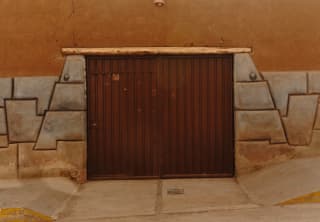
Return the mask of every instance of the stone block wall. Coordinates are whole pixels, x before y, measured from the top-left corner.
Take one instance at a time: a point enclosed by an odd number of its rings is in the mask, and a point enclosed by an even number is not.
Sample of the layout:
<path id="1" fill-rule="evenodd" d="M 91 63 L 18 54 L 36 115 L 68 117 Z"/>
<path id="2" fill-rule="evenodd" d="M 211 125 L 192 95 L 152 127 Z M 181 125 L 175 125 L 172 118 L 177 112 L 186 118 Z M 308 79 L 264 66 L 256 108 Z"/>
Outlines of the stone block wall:
<path id="1" fill-rule="evenodd" d="M 86 179 L 86 109 L 85 57 L 81 56 L 68 56 L 61 77 L 34 77 L 0 78 L 0 178 L 18 178 L 48 176 L 69 176 L 81 182 Z M 236 169 L 237 175 L 248 173 L 266 166 L 297 158 L 302 158 L 320 155 L 320 106 L 319 102 L 320 88 L 320 71 L 282 72 L 258 72 L 249 54 L 237 54 L 234 58 L 235 156 L 236 154 Z"/>
<path id="2" fill-rule="evenodd" d="M 16 178 L 50 176 L 69 176 L 81 182 L 86 179 L 86 109 L 85 58 L 81 56 L 68 56 L 62 74 L 60 78 L 55 76 L 51 77 L 30 77 L 8 78 L 0 78 L 0 178 Z"/>
<path id="3" fill-rule="evenodd" d="M 236 160 L 236 171 L 238 175 L 250 172 L 264 167 L 268 165 L 275 164 L 294 158 L 301 158 L 320 155 L 320 113 L 319 108 L 320 82 L 320 71 L 282 72 L 258 72 L 249 54 L 236 54 L 234 62 L 234 88 L 235 108 Z"/>

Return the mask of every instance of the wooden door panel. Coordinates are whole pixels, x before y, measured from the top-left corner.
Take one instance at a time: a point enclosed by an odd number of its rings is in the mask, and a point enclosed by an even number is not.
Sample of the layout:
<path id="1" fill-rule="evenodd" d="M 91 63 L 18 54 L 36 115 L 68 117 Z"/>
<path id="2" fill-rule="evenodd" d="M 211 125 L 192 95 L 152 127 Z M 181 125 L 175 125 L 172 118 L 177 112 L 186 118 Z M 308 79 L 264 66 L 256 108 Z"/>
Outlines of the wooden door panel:
<path id="1" fill-rule="evenodd" d="M 91 56 L 87 58 L 88 114 L 88 170 L 89 178 L 115 178 L 176 177 L 207 177 L 232 176 L 234 171 L 233 136 L 233 90 L 232 67 L 233 59 L 231 55 L 221 55 L 217 56 L 200 56 L 116 57 Z"/>
<path id="2" fill-rule="evenodd" d="M 192 177 L 233 176 L 234 161 L 233 156 L 233 103 L 232 56 L 200 56 L 196 57 L 186 56 L 167 56 L 162 59 L 162 67 L 159 71 L 159 89 L 161 96 L 160 100 L 163 105 L 159 111 L 162 114 L 160 123 L 163 124 L 162 143 L 162 148 L 163 156 L 161 168 L 161 176 L 165 178 L 168 177 Z"/>

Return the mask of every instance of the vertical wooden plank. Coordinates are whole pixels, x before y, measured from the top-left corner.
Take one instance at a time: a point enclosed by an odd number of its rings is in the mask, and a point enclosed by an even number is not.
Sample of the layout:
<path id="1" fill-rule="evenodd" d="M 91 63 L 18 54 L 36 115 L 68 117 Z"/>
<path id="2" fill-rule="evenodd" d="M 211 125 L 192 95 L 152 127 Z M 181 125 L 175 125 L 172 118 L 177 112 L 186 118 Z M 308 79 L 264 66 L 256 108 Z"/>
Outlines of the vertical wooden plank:
<path id="1" fill-rule="evenodd" d="M 178 129 L 177 136 L 177 152 L 178 154 L 175 161 L 178 163 L 178 174 L 182 174 L 186 173 L 185 170 L 185 139 L 185 93 L 184 95 L 185 87 L 185 70 L 186 62 L 185 58 L 179 58 L 177 64 L 177 131 Z"/>
<path id="2" fill-rule="evenodd" d="M 200 108 L 201 112 L 200 115 L 201 121 L 200 119 L 201 125 L 200 133 L 201 135 L 200 139 L 201 141 L 201 173 L 205 174 L 208 173 L 208 168 L 207 157 L 209 153 L 208 144 L 208 123 L 207 125 L 208 117 L 208 92 L 207 94 L 208 86 L 208 57 L 207 59 L 206 57 L 201 59 L 200 68 L 201 66 L 201 73 L 199 74 L 201 82 L 200 83 L 200 97 L 201 103 L 200 101 L 201 106 Z"/>
<path id="3" fill-rule="evenodd" d="M 93 89 L 95 88 L 96 76 L 93 74 L 94 62 L 92 59 L 88 59 L 87 62 L 87 84 L 89 89 L 88 92 L 88 127 L 89 134 L 88 135 L 88 150 L 89 148 L 88 157 L 88 172 L 93 175 L 96 171 L 95 157 L 97 136 L 97 130 L 95 125 L 97 120 L 96 119 L 96 107 L 95 92 Z"/>
<path id="4" fill-rule="evenodd" d="M 225 108 L 226 112 L 224 116 L 224 138 L 225 144 L 224 155 L 225 159 L 224 164 L 224 171 L 225 173 L 234 174 L 234 147 L 233 120 L 233 57 L 231 56 L 225 56 L 224 62 L 225 72 L 224 74 L 225 78 L 225 88 L 224 92 L 225 96 Z"/>
<path id="5" fill-rule="evenodd" d="M 105 143 L 103 147 L 104 149 L 104 173 L 102 174 L 112 174 L 112 161 L 110 153 L 111 153 L 113 148 L 112 143 L 112 86 L 111 73 L 112 73 L 110 60 L 104 59 L 105 66 L 104 67 L 104 74 L 105 72 L 104 79 L 105 88 L 104 93 L 104 109 L 103 111 L 105 116 L 104 125 L 104 133 Z"/>
<path id="6" fill-rule="evenodd" d="M 209 138 L 208 144 L 210 148 L 208 153 L 207 160 L 209 163 L 209 168 L 210 172 L 216 172 L 216 166 L 215 168 L 216 158 L 215 152 L 216 148 L 215 140 L 216 142 L 216 135 L 217 131 L 216 124 L 216 109 L 218 108 L 216 98 L 216 89 L 217 85 L 216 76 L 217 78 L 216 71 L 216 59 L 212 58 L 209 63 L 209 78 L 208 97 L 209 103 L 208 101 L 209 114 L 208 118 L 209 128 L 208 130 Z"/>
<path id="7" fill-rule="evenodd" d="M 120 102 L 120 120 L 119 118 L 120 124 L 119 123 L 120 129 L 120 159 L 118 160 L 119 168 L 119 173 L 122 175 L 127 175 L 127 169 L 128 149 L 127 151 L 128 143 L 128 113 L 127 115 L 128 109 L 128 70 L 128 60 L 126 59 L 122 59 L 119 65 L 120 80 L 119 80 Z"/>
<path id="8" fill-rule="evenodd" d="M 185 92 L 185 125 L 186 123 L 185 132 L 185 146 L 186 152 L 185 150 L 186 156 L 185 160 L 186 162 L 186 167 L 185 172 L 190 174 L 193 173 L 194 160 L 193 159 L 194 155 L 193 150 L 193 134 L 194 130 L 193 125 L 193 88 L 192 84 L 193 80 L 192 69 L 192 61 L 190 58 L 186 58 L 186 62 L 185 79 L 186 81 L 184 94 Z"/>
<path id="9" fill-rule="evenodd" d="M 222 124 L 222 118 L 221 120 L 223 103 L 222 92 L 223 91 L 222 84 L 222 60 L 219 56 L 219 58 L 217 58 L 217 89 L 216 93 L 217 101 L 216 124 L 216 128 L 219 129 L 217 133 L 216 150 L 216 154 L 217 158 L 216 159 L 217 163 L 216 164 L 217 168 L 217 172 L 220 173 L 222 168 L 221 166 L 222 164 L 222 158 L 223 142 L 222 137 L 223 139 Z"/>
<path id="10" fill-rule="evenodd" d="M 177 79 L 176 67 L 177 63 L 176 59 L 171 58 L 169 61 L 169 81 L 170 93 L 169 108 L 170 106 L 169 113 L 169 119 L 170 125 L 169 132 L 170 148 L 169 152 L 170 158 L 170 171 L 174 174 L 176 174 L 177 170 L 177 166 L 176 159 L 178 154 L 177 151 L 177 84 L 176 77 Z"/>
<path id="11" fill-rule="evenodd" d="M 170 132 L 169 131 L 169 100 L 170 96 L 169 89 L 169 62 L 167 58 L 163 58 L 162 61 L 163 65 L 161 70 L 162 70 L 161 76 L 160 78 L 159 87 L 161 90 L 161 97 L 160 97 L 162 105 L 161 109 L 162 117 L 162 137 L 163 135 L 161 151 L 162 149 L 162 158 L 161 167 L 162 175 L 168 173 L 170 168 L 169 167 L 170 163 L 169 158 L 169 145 L 170 147 L 169 136 Z M 159 115 L 161 115 L 160 112 Z"/>
<path id="12" fill-rule="evenodd" d="M 193 135 L 193 142 L 194 158 L 194 162 L 195 164 L 193 170 L 194 168 L 194 173 L 197 174 L 200 172 L 200 167 L 201 156 L 200 158 L 201 152 L 200 154 L 201 150 L 200 144 L 201 146 L 200 133 L 200 98 L 200 89 L 199 68 L 200 70 L 199 58 L 196 58 L 192 61 L 194 61 L 193 66 L 193 123 L 194 132 Z"/>
<path id="13" fill-rule="evenodd" d="M 130 68 L 130 72 L 128 78 L 129 83 L 128 88 L 128 101 L 129 99 L 128 108 L 128 158 L 130 158 L 126 161 L 128 161 L 127 166 L 128 166 L 127 173 L 129 176 L 134 176 L 135 170 L 135 156 L 136 150 L 135 152 L 136 144 L 136 121 L 135 100 L 136 96 L 135 83 L 135 60 L 130 60 L 129 65 Z"/>
<path id="14" fill-rule="evenodd" d="M 159 58 L 158 58 L 154 60 L 154 62 L 153 71 L 151 76 L 152 76 L 152 109 L 151 113 L 152 117 L 152 129 L 153 127 L 151 141 L 153 153 L 152 154 L 153 164 L 153 168 L 152 172 L 154 176 L 160 176 L 160 164 L 162 160 L 161 152 L 160 150 L 162 138 L 162 133 L 159 123 L 160 125 L 160 116 L 157 116 L 161 113 L 159 112 L 160 102 L 162 101 L 159 101 L 160 97 L 159 83 L 157 82 L 159 81 L 160 69 L 161 64 L 160 63 Z"/>

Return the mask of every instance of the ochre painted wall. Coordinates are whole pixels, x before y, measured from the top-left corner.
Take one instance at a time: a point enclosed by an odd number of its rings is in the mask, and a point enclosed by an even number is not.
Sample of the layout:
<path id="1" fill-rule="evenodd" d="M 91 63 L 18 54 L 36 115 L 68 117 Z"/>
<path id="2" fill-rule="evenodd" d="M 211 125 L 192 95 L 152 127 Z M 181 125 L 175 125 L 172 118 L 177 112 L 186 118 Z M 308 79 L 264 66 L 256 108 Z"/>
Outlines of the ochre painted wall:
<path id="1" fill-rule="evenodd" d="M 320 0 L 298 0 L 167 0 L 167 5 L 162 8 L 158 8 L 153 5 L 153 0 L 34 0 L 30 1 L 22 0 L 0 0 L 0 76 L 37 75 L 60 75 L 64 59 L 60 52 L 61 47 L 106 47 L 139 46 L 218 46 L 253 47 L 254 51 L 253 58 L 260 71 L 281 70 L 299 70 L 320 69 Z"/>

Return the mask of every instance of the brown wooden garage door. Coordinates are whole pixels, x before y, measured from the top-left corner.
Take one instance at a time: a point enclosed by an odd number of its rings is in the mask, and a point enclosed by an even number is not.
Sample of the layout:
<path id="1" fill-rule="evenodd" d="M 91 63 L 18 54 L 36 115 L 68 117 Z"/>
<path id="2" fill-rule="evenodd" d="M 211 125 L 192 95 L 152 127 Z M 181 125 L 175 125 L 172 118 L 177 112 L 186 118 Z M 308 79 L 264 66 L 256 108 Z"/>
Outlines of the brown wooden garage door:
<path id="1" fill-rule="evenodd" d="M 87 57 L 88 117 L 88 175 L 90 179 L 119 178 L 145 178 L 160 177 L 164 178 L 177 177 L 228 177 L 234 174 L 233 114 L 233 55 L 220 55 L 218 56 L 198 56 L 114 57 Z"/>

